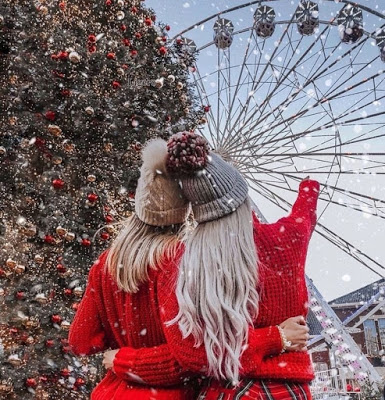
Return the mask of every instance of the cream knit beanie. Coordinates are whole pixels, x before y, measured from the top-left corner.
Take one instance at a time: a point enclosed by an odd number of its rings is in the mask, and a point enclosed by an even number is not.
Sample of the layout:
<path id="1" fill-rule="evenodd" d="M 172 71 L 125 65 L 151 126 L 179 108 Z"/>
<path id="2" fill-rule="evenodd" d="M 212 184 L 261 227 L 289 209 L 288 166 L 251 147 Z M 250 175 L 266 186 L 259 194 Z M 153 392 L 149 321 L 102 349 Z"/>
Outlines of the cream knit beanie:
<path id="1" fill-rule="evenodd" d="M 189 204 L 183 195 L 180 187 L 178 181 L 170 177 L 166 170 L 167 150 L 167 143 L 161 139 L 154 139 L 149 142 L 143 150 L 142 155 L 143 162 L 136 192 L 135 199 L 135 211 L 139 219 L 148 225 L 157 226 L 166 226 L 184 223 L 186 219 L 189 209 Z"/>

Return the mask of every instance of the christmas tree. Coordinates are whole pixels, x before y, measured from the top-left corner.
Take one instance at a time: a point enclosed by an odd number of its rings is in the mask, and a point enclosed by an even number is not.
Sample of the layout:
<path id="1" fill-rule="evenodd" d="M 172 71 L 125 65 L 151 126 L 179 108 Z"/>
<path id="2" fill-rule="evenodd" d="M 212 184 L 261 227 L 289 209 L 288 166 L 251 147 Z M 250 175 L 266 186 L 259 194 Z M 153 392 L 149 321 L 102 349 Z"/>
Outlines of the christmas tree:
<path id="1" fill-rule="evenodd" d="M 169 26 L 157 23 L 154 12 L 137 0 L 87 0 L 69 1 L 45 0 L 35 1 L 5 0 L 0 9 L 1 110 L 0 115 L 0 331 L 0 398 L 75 399 L 87 398 L 100 374 L 99 359 L 77 359 L 71 354 L 67 339 L 69 327 L 85 288 L 88 271 L 94 260 L 109 244 L 115 230 L 113 223 L 130 214 L 140 163 L 140 151 L 143 144 L 152 137 L 167 137 L 176 130 L 193 128 L 204 121 L 188 80 L 196 56 L 183 48 L 181 40 L 172 45 L 168 40 Z"/>

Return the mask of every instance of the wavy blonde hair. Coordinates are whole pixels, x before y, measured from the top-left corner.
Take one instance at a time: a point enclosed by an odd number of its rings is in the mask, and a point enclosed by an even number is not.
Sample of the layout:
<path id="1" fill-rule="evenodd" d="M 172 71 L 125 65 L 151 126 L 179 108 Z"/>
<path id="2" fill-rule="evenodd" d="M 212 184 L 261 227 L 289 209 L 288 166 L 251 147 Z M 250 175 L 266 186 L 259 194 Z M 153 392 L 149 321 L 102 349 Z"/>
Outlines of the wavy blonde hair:
<path id="1" fill-rule="evenodd" d="M 179 313 L 168 325 L 178 323 L 184 338 L 193 334 L 196 346 L 204 344 L 208 360 L 208 374 L 218 379 L 228 379 L 237 383 L 241 366 L 240 358 L 247 342 L 249 325 L 253 323 L 258 313 L 259 297 L 257 290 L 258 280 L 257 253 L 253 233 L 252 213 L 249 198 L 235 212 L 217 220 L 198 225 L 185 240 L 185 250 L 180 262 L 176 291 L 179 307 Z"/>
<path id="2" fill-rule="evenodd" d="M 126 292 L 133 293 L 138 292 L 140 284 L 148 280 L 149 276 L 149 268 L 156 269 L 162 262 L 166 258 L 174 258 L 177 248 L 180 226 L 158 227 L 151 226 L 146 224 L 139 219 L 135 214 L 133 214 L 122 223 L 122 229 L 114 241 L 107 255 L 107 270 L 117 283 L 118 287 Z"/>

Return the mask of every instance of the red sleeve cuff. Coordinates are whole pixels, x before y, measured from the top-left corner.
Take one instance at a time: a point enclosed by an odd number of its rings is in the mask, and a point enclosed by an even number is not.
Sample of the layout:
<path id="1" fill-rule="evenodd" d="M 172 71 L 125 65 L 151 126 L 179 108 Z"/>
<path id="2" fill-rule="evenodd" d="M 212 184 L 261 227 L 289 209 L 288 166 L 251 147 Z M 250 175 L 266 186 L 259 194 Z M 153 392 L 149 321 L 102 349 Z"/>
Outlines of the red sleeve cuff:
<path id="1" fill-rule="evenodd" d="M 127 379 L 127 374 L 131 374 L 133 366 L 135 363 L 134 361 L 136 353 L 136 350 L 129 347 L 124 347 L 117 352 L 113 361 L 113 371 L 119 378 L 123 379 Z"/>

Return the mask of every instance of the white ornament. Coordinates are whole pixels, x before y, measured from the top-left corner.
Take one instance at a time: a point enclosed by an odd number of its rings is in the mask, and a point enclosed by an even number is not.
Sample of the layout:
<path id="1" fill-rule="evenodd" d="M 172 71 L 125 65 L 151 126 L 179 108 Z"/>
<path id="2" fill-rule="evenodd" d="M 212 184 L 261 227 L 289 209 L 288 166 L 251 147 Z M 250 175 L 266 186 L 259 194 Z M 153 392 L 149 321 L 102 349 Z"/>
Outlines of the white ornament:
<path id="1" fill-rule="evenodd" d="M 81 58 L 81 56 L 75 51 L 71 51 L 73 52 L 69 53 L 69 59 L 72 63 L 76 63 L 80 62 Z"/>
<path id="2" fill-rule="evenodd" d="M 162 77 L 160 78 L 155 80 L 155 86 L 158 88 L 162 88 L 164 84 L 164 78 Z"/>
<path id="3" fill-rule="evenodd" d="M 175 76 L 171 74 L 169 75 L 168 75 L 167 79 L 171 82 L 175 82 Z"/>
<path id="4" fill-rule="evenodd" d="M 94 113 L 94 109 L 91 107 L 89 106 L 85 108 L 85 112 L 89 115 L 93 115 Z"/>

